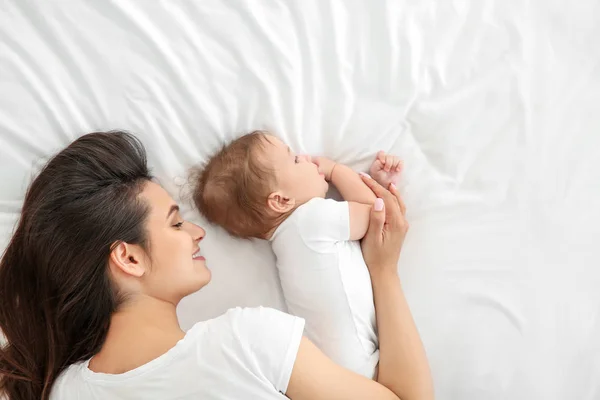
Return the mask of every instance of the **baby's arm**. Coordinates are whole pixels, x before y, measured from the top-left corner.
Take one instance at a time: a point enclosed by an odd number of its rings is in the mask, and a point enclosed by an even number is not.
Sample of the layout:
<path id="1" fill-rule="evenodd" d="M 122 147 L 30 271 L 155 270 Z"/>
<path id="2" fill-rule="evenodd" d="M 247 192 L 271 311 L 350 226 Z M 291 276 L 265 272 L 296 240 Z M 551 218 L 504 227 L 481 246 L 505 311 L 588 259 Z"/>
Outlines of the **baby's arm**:
<path id="1" fill-rule="evenodd" d="M 331 181 L 349 205 L 350 221 L 350 240 L 361 240 L 365 235 L 369 225 L 371 208 L 376 199 L 375 195 L 364 183 L 358 174 L 349 167 L 342 164 L 336 164 L 333 169 L 331 175 Z"/>
<path id="2" fill-rule="evenodd" d="M 349 208 L 350 234 L 350 240 L 361 240 L 365 235 L 367 231 L 369 225 L 370 219 L 371 205 L 356 202 L 348 201 Z"/>
<path id="3" fill-rule="evenodd" d="M 366 233 L 369 223 L 370 213 L 371 207 L 377 197 L 374 194 L 362 181 L 358 174 L 346 165 L 336 163 L 323 157 L 314 157 L 315 163 L 319 166 L 319 170 L 324 173 L 327 180 L 334 184 L 342 196 L 344 200 L 348 201 L 349 206 L 350 234 L 350 240 L 359 240 L 363 238 Z"/>
<path id="4" fill-rule="evenodd" d="M 370 211 L 376 197 L 373 193 L 363 182 L 357 173 L 347 166 L 333 161 L 324 157 L 314 157 L 313 159 L 320 171 L 325 175 L 325 179 L 334 184 L 344 199 L 349 203 L 350 215 L 350 224 L 351 240 L 359 240 L 363 238 L 369 225 Z M 390 183 L 395 183 L 399 178 L 402 168 L 402 162 L 398 157 L 379 151 L 377 156 L 370 169 L 371 174 L 376 181 L 387 188 Z"/>
<path id="5" fill-rule="evenodd" d="M 346 165 L 340 164 L 324 157 L 314 157 L 313 159 L 320 171 L 325 175 L 325 179 L 331 182 L 338 190 L 345 201 L 354 202 L 371 205 L 375 201 L 376 197 L 373 193 L 362 181 L 359 175 Z"/>

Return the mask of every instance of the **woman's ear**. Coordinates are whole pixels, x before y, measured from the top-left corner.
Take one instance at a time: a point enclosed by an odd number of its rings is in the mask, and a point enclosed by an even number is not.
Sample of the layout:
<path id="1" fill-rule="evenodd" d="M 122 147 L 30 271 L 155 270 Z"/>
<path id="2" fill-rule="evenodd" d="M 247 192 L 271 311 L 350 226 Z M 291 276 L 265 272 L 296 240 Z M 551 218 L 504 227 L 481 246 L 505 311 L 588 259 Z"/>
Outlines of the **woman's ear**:
<path id="1" fill-rule="evenodd" d="M 145 266 L 143 260 L 144 255 L 142 250 L 139 246 L 133 245 L 123 242 L 119 242 L 111 252 L 109 262 L 113 270 L 119 273 L 134 277 L 142 277 L 145 272 Z"/>
<path id="2" fill-rule="evenodd" d="M 272 192 L 268 197 L 267 202 L 270 209 L 275 212 L 279 214 L 283 214 L 289 212 L 294 208 L 295 204 L 295 199 L 288 197 L 286 197 L 283 193 L 279 192 Z"/>

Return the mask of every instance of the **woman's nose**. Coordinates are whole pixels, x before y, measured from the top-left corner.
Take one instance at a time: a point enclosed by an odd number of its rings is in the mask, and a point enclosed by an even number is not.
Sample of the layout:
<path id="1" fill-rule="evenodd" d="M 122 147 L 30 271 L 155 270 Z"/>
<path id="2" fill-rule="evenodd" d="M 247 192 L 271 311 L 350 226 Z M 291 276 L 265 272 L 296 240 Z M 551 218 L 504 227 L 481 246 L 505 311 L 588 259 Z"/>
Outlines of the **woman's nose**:
<path id="1" fill-rule="evenodd" d="M 201 227 L 195 224 L 191 223 L 188 223 L 183 226 L 187 225 L 188 229 L 188 232 L 192 237 L 195 242 L 199 242 L 200 241 L 204 238 L 206 234 L 205 230 Z"/>

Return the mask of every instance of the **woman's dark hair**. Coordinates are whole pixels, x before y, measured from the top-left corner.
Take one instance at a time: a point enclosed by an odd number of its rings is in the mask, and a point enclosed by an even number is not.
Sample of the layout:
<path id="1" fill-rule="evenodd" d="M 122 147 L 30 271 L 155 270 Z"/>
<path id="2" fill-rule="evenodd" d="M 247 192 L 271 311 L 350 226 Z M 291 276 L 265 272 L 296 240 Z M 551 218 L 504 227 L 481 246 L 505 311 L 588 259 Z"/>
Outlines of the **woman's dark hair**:
<path id="1" fill-rule="evenodd" d="M 0 261 L 0 328 L 8 342 L 0 351 L 0 396 L 3 390 L 11 400 L 46 400 L 57 377 L 69 365 L 90 358 L 99 351 L 105 339 L 112 314 L 122 302 L 122 297 L 111 282 L 107 265 L 110 253 L 119 242 L 148 246 L 145 224 L 150 207 L 138 196 L 151 177 L 147 165 L 145 149 L 136 137 L 126 132 L 93 132 L 77 139 L 48 162 L 28 188 L 17 227 Z"/>

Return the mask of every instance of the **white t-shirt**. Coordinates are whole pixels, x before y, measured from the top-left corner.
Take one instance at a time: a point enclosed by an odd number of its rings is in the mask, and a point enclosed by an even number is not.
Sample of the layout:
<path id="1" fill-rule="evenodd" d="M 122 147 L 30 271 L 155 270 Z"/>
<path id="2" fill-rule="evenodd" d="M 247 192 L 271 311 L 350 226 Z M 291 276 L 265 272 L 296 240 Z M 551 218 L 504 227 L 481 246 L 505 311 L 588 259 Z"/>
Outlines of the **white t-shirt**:
<path id="1" fill-rule="evenodd" d="M 379 359 L 378 344 L 372 288 L 368 270 L 363 258 L 359 242 L 350 240 L 350 220 L 348 203 L 330 199 L 314 198 L 296 209 L 277 229 L 271 239 L 272 247 L 277 259 L 277 265 L 284 296 L 289 312 L 306 320 L 306 335 L 327 355 L 338 364 L 372 379 Z"/>
<path id="2" fill-rule="evenodd" d="M 142 366 L 122 374 L 106 374 L 92 372 L 88 367 L 89 361 L 72 365 L 60 375 L 53 388 L 50 400 L 115 400 L 138 399 L 182 400 L 265 399 L 284 399 L 290 377 L 303 333 L 304 323 L 302 319 L 272 309 L 259 307 L 246 309 L 236 308 L 217 318 L 195 324 L 175 346 L 163 355 Z"/>

